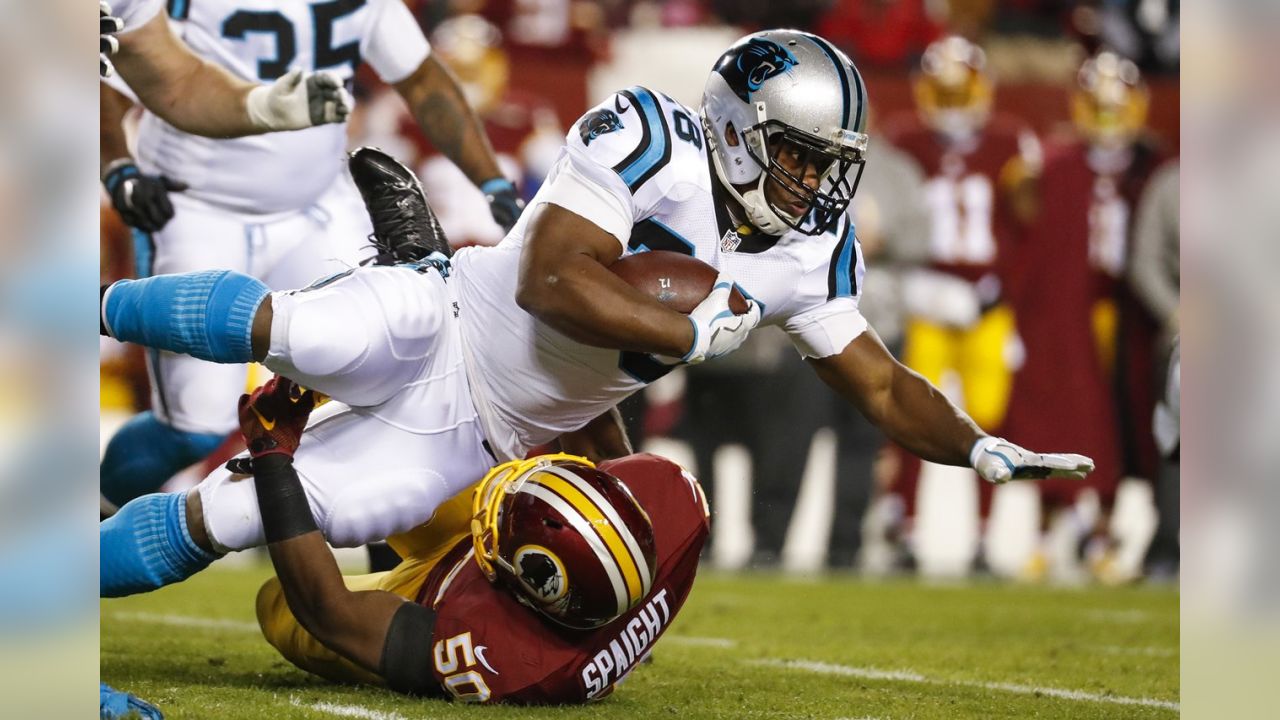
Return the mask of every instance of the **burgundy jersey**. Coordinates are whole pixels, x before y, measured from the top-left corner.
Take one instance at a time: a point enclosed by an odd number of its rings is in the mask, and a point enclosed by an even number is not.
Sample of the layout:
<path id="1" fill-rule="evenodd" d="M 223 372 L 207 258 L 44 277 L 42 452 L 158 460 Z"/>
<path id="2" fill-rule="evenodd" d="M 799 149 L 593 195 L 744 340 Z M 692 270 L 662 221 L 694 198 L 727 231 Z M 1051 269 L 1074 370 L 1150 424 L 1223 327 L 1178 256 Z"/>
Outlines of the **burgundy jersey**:
<path id="1" fill-rule="evenodd" d="M 435 677 L 450 695 L 465 701 L 546 704 L 582 703 L 602 698 L 643 659 L 674 618 L 687 597 L 695 578 L 700 552 L 709 532 L 708 509 L 697 481 L 672 462 L 645 453 L 603 463 L 599 467 L 624 482 L 653 523 L 658 565 L 652 589 L 632 610 L 602 628 L 590 631 L 573 631 L 553 623 L 516 601 L 511 595 L 489 583 L 474 560 L 469 535 L 429 574 L 417 601 L 435 611 L 433 656 Z"/>
<path id="2" fill-rule="evenodd" d="M 935 269 L 974 282 L 992 274 L 1001 275 L 1016 229 L 1001 183 L 1001 174 L 1012 161 L 1019 158 L 1033 167 L 1039 163 L 1039 145 L 1033 132 L 1023 123 L 1003 115 L 995 115 L 971 143 L 950 144 L 914 117 L 901 119 L 885 128 L 886 140 L 915 158 L 926 177 L 926 199 L 931 215 L 930 265 Z"/>

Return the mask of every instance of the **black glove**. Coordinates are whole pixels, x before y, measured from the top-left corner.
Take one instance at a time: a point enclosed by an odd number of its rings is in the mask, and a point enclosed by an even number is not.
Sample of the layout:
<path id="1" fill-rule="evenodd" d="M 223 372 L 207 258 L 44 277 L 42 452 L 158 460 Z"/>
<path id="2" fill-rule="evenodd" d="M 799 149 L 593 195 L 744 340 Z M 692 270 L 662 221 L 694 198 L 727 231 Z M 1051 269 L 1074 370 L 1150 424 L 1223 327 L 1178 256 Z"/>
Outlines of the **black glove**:
<path id="1" fill-rule="evenodd" d="M 490 210 L 495 221 L 506 231 L 510 231 L 517 221 L 525 206 L 524 201 L 520 198 L 514 185 L 511 181 L 501 177 L 486 181 L 480 187 L 490 205 Z"/>
<path id="2" fill-rule="evenodd" d="M 130 161 L 113 166 L 102 180 L 115 209 L 119 212 L 125 223 L 145 232 L 155 232 L 163 228 L 174 215 L 174 209 L 168 197 L 168 192 L 180 192 L 187 189 L 186 185 L 163 176 L 151 176 L 142 174 L 135 164 Z"/>
<path id="3" fill-rule="evenodd" d="M 107 2 L 100 0 L 100 77 L 108 77 L 114 72 L 109 58 L 119 50 L 119 44 L 114 35 L 123 29 L 123 23 L 120 18 L 112 16 L 110 7 Z"/>

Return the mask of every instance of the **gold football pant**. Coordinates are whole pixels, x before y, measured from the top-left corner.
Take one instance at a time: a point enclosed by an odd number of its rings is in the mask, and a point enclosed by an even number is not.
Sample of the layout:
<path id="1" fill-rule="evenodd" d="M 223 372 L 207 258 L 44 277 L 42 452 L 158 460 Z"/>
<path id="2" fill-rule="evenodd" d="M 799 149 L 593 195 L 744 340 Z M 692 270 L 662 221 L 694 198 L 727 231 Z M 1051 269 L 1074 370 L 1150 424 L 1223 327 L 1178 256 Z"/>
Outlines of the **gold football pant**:
<path id="1" fill-rule="evenodd" d="M 441 505 L 429 522 L 402 534 L 388 538 L 388 543 L 404 560 L 390 571 L 344 577 L 345 584 L 351 591 L 387 591 L 414 601 L 429 573 L 457 542 L 470 536 L 472 488 L 468 488 Z M 336 682 L 384 684 L 381 678 L 349 661 L 324 646 L 299 624 L 287 604 L 279 578 L 273 577 L 262 586 L 257 597 L 256 608 L 259 625 L 266 640 L 288 660 L 301 669 Z"/>
<path id="2" fill-rule="evenodd" d="M 1016 330 L 1012 310 L 1004 305 L 998 305 L 982 315 L 971 328 L 957 328 L 936 324 L 914 316 L 908 320 L 905 336 L 904 364 L 918 372 L 935 385 L 939 386 L 947 369 L 955 371 L 959 377 L 963 394 L 962 407 L 983 430 L 994 432 L 1003 420 L 1012 387 L 1013 374 L 1005 357 L 1006 349 Z"/>

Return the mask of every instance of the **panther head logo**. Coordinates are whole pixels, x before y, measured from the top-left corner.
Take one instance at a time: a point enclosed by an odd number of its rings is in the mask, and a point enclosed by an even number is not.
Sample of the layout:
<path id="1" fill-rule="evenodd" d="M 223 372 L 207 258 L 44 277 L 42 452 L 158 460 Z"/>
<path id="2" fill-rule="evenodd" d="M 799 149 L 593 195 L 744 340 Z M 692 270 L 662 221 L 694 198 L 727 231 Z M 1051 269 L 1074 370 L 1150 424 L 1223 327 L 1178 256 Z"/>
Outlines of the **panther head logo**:
<path id="1" fill-rule="evenodd" d="M 584 145 L 589 145 L 591 141 L 601 136 L 623 128 L 623 123 L 616 113 L 608 109 L 599 109 L 587 115 L 581 122 L 579 130 Z"/>
<path id="2" fill-rule="evenodd" d="M 534 545 L 521 547 L 515 554 L 515 565 L 519 579 L 543 604 L 549 604 L 563 597 L 567 590 L 567 578 L 563 565 L 557 557 L 545 548 Z"/>
<path id="3" fill-rule="evenodd" d="M 761 38 L 753 38 L 743 45 L 733 47 L 722 56 L 715 68 L 725 79 L 729 86 L 742 101 L 750 103 L 750 94 L 760 89 L 766 80 L 786 72 L 798 62 L 792 53 L 773 41 Z"/>

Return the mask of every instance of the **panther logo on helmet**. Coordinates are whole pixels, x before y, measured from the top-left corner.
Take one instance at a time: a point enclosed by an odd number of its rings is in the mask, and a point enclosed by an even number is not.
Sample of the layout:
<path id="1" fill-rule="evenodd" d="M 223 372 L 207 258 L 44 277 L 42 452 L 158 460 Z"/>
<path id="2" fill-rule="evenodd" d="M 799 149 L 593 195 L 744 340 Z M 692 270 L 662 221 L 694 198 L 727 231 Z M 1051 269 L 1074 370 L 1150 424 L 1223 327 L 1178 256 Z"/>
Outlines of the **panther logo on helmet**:
<path id="1" fill-rule="evenodd" d="M 793 54 L 773 41 L 761 38 L 753 38 L 744 44 L 735 46 L 725 53 L 717 64 L 715 69 L 724 77 L 729 86 L 742 101 L 750 103 L 750 94 L 760 89 L 766 80 L 786 72 L 798 63 Z"/>

